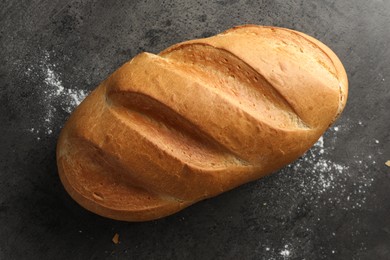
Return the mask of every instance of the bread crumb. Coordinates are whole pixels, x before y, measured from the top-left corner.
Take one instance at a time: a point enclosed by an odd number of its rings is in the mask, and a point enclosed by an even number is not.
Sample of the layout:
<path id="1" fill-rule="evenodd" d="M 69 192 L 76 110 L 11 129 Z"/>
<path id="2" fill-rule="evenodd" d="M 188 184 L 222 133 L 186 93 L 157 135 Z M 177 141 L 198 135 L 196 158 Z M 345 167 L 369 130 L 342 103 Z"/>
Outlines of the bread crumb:
<path id="1" fill-rule="evenodd" d="M 389 167 L 390 167 L 390 160 L 386 161 L 385 165 Z"/>
<path id="2" fill-rule="evenodd" d="M 116 232 L 112 239 L 112 241 L 114 244 L 118 244 L 119 242 L 119 234 L 117 233 Z"/>

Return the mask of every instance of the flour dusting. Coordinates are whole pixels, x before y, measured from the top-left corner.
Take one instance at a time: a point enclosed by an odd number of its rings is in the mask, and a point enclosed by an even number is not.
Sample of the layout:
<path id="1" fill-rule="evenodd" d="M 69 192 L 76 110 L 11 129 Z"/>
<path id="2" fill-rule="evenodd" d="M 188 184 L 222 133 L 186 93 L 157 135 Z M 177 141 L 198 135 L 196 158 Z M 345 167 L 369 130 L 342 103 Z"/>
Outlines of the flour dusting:
<path id="1" fill-rule="evenodd" d="M 293 257 L 293 252 L 301 249 L 304 244 L 308 242 L 296 237 L 296 233 L 309 237 L 316 232 L 319 224 L 327 220 L 322 218 L 324 210 L 327 210 L 330 218 L 334 208 L 341 209 L 347 212 L 362 209 L 367 202 L 366 194 L 370 192 L 374 179 L 368 169 L 376 164 L 374 155 L 354 156 L 346 164 L 336 158 L 334 150 L 340 149 L 337 144 L 337 137 L 341 134 L 348 134 L 351 125 L 339 125 L 330 128 L 325 135 L 319 138 L 312 148 L 296 161 L 282 169 L 277 176 L 270 176 L 267 181 L 260 181 L 256 183 L 258 187 L 253 190 L 254 198 L 254 204 L 257 210 L 268 213 L 271 217 L 284 219 L 280 224 L 283 228 L 287 223 L 294 223 L 292 227 L 295 232 L 291 232 L 285 237 L 279 239 L 286 244 L 283 248 L 276 244 L 272 248 L 268 245 L 262 249 L 270 259 L 287 259 Z M 333 231 L 330 227 L 328 237 L 337 237 L 337 227 Z M 314 217 L 307 218 L 300 224 L 301 216 L 307 216 L 307 214 Z M 354 127 L 364 127 L 363 122 L 357 121 Z M 338 252 L 332 248 L 327 252 L 331 255 Z M 266 188 L 266 193 L 258 192 Z M 378 144 L 379 140 L 375 139 L 373 143 Z"/>
<path id="2" fill-rule="evenodd" d="M 280 255 L 284 257 L 284 259 L 285 259 L 290 256 L 291 253 L 289 249 L 288 251 L 288 245 L 285 245 L 285 247 L 281 252 L 280 250 Z"/>
<path id="3" fill-rule="evenodd" d="M 59 77 L 53 70 L 48 63 L 47 65 L 46 63 L 46 68 L 44 68 L 45 76 L 46 76 L 44 82 L 49 86 L 53 87 L 53 90 L 56 92 L 53 94 L 60 95 L 64 90 L 64 86 L 63 88 L 62 83 L 59 78 Z M 51 65 L 54 67 L 55 67 L 55 65 Z"/>
<path id="4" fill-rule="evenodd" d="M 310 196 L 310 200 L 320 202 L 326 204 L 336 205 L 346 210 L 350 209 L 361 208 L 366 201 L 365 191 L 372 185 L 373 180 L 372 176 L 368 175 L 366 169 L 372 164 L 376 162 L 368 158 L 358 158 L 349 165 L 345 165 L 340 162 L 335 161 L 332 157 L 333 151 L 335 148 L 331 146 L 337 139 L 337 135 L 341 129 L 338 125 L 329 130 L 329 134 L 327 138 L 321 137 L 313 147 L 301 158 L 283 170 L 288 176 L 288 178 L 292 179 L 299 184 L 298 192 L 305 196 Z M 347 189 L 351 183 L 357 188 L 353 190 Z M 322 200 L 326 197 L 326 200 Z"/>
<path id="5" fill-rule="evenodd" d="M 51 62 L 50 52 L 44 51 L 42 59 L 38 62 L 38 66 L 31 66 L 27 68 L 26 75 L 30 76 L 34 73 L 43 77 L 43 81 L 38 90 L 40 98 L 39 102 L 44 106 L 44 113 L 41 122 L 36 126 L 28 130 L 38 135 L 39 134 L 51 135 L 56 128 L 57 128 L 55 120 L 59 115 L 59 113 L 65 112 L 69 114 L 81 103 L 88 94 L 88 91 L 67 87 L 65 87 L 61 79 L 61 75 L 57 69 L 57 65 Z M 40 136 L 36 138 L 40 141 Z"/>

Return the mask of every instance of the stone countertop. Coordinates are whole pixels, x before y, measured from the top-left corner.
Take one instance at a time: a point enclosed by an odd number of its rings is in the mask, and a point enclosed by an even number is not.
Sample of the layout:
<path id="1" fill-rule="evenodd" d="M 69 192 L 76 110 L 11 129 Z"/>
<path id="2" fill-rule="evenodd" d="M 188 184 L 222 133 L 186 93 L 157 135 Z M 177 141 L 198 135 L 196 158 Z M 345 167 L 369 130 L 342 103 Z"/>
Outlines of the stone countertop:
<path id="1" fill-rule="evenodd" d="M 0 3 L 0 229 L 0 259 L 267 259 L 390 259 L 390 168 L 385 165 L 390 156 L 390 1 L 343 0 L 287 1 L 283 0 L 177 1 L 101 1 L 67 0 L 17 1 L 5 0 Z M 76 204 L 63 189 L 57 174 L 55 156 L 55 147 L 60 129 L 73 109 L 86 95 L 119 66 L 142 51 L 156 53 L 173 44 L 185 40 L 212 35 L 234 26 L 247 23 L 280 26 L 302 31 L 323 41 L 337 53 L 344 64 L 349 76 L 350 92 L 348 104 L 342 116 L 302 158 L 271 176 L 245 185 L 217 197 L 196 204 L 172 216 L 156 221 L 141 223 L 127 223 L 106 219 L 88 212 Z M 115 234 L 119 235 L 118 245 L 111 241 Z"/>

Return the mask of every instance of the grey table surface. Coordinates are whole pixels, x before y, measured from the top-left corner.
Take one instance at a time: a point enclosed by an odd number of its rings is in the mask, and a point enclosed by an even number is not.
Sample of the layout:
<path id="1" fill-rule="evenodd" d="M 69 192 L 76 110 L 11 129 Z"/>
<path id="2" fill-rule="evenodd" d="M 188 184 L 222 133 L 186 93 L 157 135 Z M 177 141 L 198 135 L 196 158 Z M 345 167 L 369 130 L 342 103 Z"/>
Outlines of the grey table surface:
<path id="1" fill-rule="evenodd" d="M 384 164 L 390 157 L 390 0 L 367 0 L 345 1 L 328 0 L 306 1 L 301 0 L 157 1 L 52 0 L 18 1 L 2 0 L 0 6 L 0 259 L 268 259 L 390 259 L 390 169 Z M 299 30 L 320 39 L 334 50 L 343 62 L 349 75 L 350 91 L 348 104 L 342 116 L 313 148 L 300 159 L 271 176 L 245 185 L 215 198 L 198 203 L 172 216 L 156 221 L 141 223 L 127 223 L 105 219 L 84 210 L 67 195 L 58 178 L 55 159 L 55 147 L 60 129 L 75 106 L 100 82 L 122 64 L 142 51 L 156 53 L 176 42 L 215 34 L 233 26 L 248 23 L 279 26 Z M 115 233 L 119 234 L 120 244 L 110 242 Z"/>

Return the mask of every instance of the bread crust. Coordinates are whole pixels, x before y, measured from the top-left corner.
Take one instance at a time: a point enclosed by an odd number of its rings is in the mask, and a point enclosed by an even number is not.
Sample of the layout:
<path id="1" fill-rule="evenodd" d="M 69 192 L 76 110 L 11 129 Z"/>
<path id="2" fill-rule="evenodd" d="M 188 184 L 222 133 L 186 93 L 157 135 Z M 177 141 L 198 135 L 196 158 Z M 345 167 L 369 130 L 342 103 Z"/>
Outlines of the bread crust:
<path id="1" fill-rule="evenodd" d="M 233 28 L 213 37 L 191 40 L 171 46 L 157 55 L 142 52 L 118 69 L 96 88 L 74 111 L 62 130 L 57 144 L 57 160 L 59 176 L 67 192 L 83 207 L 102 216 L 125 221 L 144 221 L 160 218 L 174 213 L 198 201 L 209 198 L 248 182 L 258 179 L 275 171 L 296 159 L 311 147 L 340 114 L 346 103 L 348 91 L 348 82 L 346 73 L 341 62 L 331 50 L 319 41 L 305 34 L 284 28 L 247 25 Z"/>

